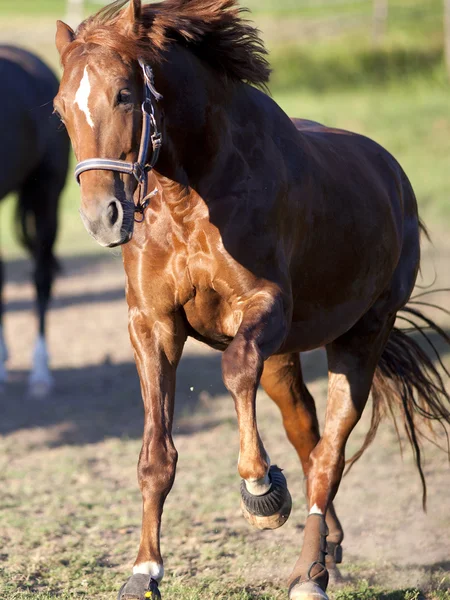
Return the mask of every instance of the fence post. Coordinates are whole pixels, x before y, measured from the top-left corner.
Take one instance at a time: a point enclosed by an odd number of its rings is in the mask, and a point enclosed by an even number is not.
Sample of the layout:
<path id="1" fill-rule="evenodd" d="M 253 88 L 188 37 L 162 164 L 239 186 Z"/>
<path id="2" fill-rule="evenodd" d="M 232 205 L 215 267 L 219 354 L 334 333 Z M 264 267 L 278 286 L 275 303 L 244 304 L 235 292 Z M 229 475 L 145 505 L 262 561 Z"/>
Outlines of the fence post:
<path id="1" fill-rule="evenodd" d="M 373 0 L 373 22 L 372 31 L 373 41 L 374 45 L 379 46 L 383 41 L 386 34 L 387 27 L 388 9 L 388 0 Z"/>
<path id="2" fill-rule="evenodd" d="M 83 19 L 84 13 L 84 0 L 67 0 L 66 11 L 66 21 L 71 27 L 76 28 L 80 23 Z"/>
<path id="3" fill-rule="evenodd" d="M 447 72 L 450 79 L 450 0 L 444 0 L 444 25 L 445 47 L 445 54 L 446 58 Z"/>

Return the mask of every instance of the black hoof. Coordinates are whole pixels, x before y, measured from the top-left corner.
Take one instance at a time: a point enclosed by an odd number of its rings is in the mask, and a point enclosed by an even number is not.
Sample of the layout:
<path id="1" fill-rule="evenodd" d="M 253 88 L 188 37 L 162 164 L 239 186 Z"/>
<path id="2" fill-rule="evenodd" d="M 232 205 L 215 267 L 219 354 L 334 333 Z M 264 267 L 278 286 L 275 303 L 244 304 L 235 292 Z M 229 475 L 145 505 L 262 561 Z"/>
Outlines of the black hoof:
<path id="1" fill-rule="evenodd" d="M 241 481 L 241 503 L 244 516 L 252 525 L 259 529 L 275 529 L 283 525 L 287 520 L 290 514 L 292 506 L 292 500 L 288 490 L 286 480 L 281 470 L 275 464 L 269 468 L 269 478 L 272 484 L 270 490 L 265 494 L 261 496 L 256 496 L 249 493 L 244 480 Z"/>
<path id="2" fill-rule="evenodd" d="M 147 575 L 141 574 L 133 574 L 120 589 L 117 600 L 160 600 L 161 596 L 158 587 L 158 583 Z"/>

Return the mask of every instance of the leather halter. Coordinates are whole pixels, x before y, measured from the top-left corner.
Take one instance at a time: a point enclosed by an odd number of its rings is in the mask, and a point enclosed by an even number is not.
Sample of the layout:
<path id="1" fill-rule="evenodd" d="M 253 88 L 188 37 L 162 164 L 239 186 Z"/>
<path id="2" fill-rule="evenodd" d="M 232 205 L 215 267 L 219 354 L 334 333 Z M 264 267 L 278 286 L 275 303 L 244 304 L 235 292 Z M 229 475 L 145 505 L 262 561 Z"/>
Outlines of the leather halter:
<path id="1" fill-rule="evenodd" d="M 147 175 L 154 167 L 157 161 L 162 143 L 162 136 L 157 126 L 152 99 L 159 101 L 163 97 L 155 90 L 153 73 L 151 67 L 139 59 L 139 64 L 142 70 L 144 82 L 144 99 L 141 106 L 143 121 L 139 152 L 137 161 L 133 163 L 117 159 L 95 158 L 86 159 L 77 164 L 75 170 L 75 178 L 80 185 L 80 176 L 83 172 L 91 170 L 108 170 L 133 175 L 138 182 L 139 192 L 139 198 L 134 212 L 140 213 L 142 217 L 139 222 L 144 219 L 144 210 L 148 206 L 150 198 L 157 193 L 157 188 L 151 192 L 147 194 Z M 150 140 L 152 145 L 152 153 L 150 161 L 146 163 Z"/>

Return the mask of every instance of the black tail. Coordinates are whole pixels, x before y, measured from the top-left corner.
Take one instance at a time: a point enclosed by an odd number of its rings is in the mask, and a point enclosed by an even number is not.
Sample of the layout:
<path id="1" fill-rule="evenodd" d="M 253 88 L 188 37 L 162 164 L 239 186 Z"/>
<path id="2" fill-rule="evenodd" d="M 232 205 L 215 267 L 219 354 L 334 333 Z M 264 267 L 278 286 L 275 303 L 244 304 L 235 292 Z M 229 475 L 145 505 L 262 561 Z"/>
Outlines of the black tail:
<path id="1" fill-rule="evenodd" d="M 409 304 L 399 312 L 398 317 L 410 324 L 409 331 L 393 328 L 376 370 L 372 387 L 373 408 L 371 425 L 362 447 L 349 462 L 349 469 L 374 439 L 378 426 L 384 414 L 391 413 L 398 433 L 396 418 L 399 409 L 402 414 L 404 426 L 413 450 L 423 489 L 423 506 L 426 510 L 426 483 L 422 467 L 420 442 L 422 438 L 429 439 L 427 433 L 433 433 L 432 422 L 439 422 L 446 436 L 447 452 L 450 458 L 450 448 L 447 427 L 450 423 L 450 396 L 445 387 L 443 376 L 450 376 L 428 332 L 433 332 L 450 347 L 450 337 L 446 332 L 413 305 L 420 305 L 435 306 L 413 298 Z M 431 355 L 436 359 L 436 363 L 418 342 L 407 333 L 416 332 L 431 350 Z M 424 425 L 428 425 L 426 432 Z"/>

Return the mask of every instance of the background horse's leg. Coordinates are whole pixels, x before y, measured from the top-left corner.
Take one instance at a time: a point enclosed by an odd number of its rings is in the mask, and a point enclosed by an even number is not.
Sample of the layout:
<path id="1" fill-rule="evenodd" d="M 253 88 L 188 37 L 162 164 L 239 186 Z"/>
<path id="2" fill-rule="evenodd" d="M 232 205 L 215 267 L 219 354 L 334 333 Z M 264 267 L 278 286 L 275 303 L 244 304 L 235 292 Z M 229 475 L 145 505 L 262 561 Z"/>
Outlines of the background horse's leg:
<path id="1" fill-rule="evenodd" d="M 297 452 L 306 478 L 310 468 L 310 454 L 320 439 L 319 427 L 314 400 L 304 382 L 300 360 L 298 353 L 272 356 L 265 363 L 261 383 L 267 393 L 280 409 L 287 436 Z M 326 521 L 328 528 L 326 565 L 332 578 L 337 579 L 341 576 L 336 566 L 336 556 L 340 560 L 340 545 L 344 536 L 343 530 L 336 514 L 332 503 L 330 503 L 326 515 Z"/>
<path id="2" fill-rule="evenodd" d="M 3 262 L 0 255 L 0 392 L 7 380 L 7 375 L 6 362 L 8 358 L 8 353 L 6 343 L 4 338 L 3 321 L 3 314 L 4 310 L 3 301 L 4 273 Z"/>
<path id="3" fill-rule="evenodd" d="M 58 267 L 57 261 L 53 253 L 57 230 L 57 214 L 59 198 L 64 185 L 65 177 L 48 169 L 45 165 L 40 165 L 26 181 L 20 191 L 18 201 L 18 210 L 22 232 L 22 240 L 31 253 L 35 261 L 34 280 L 36 291 L 39 330 L 33 353 L 33 364 L 29 379 L 29 388 L 32 395 L 41 396 L 49 392 L 53 384 L 53 379 L 48 366 L 49 359 L 46 341 L 46 315 L 50 299 L 53 280 Z"/>
<path id="4" fill-rule="evenodd" d="M 287 520 L 291 507 L 291 501 L 285 479 L 280 470 L 273 466 L 269 472 L 270 460 L 265 450 L 258 432 L 255 406 L 256 394 L 263 368 L 263 361 L 279 348 L 286 335 L 286 314 L 281 298 L 270 290 L 257 293 L 247 304 L 241 324 L 233 341 L 224 353 L 222 363 L 223 379 L 234 400 L 238 421 L 240 440 L 240 451 L 238 465 L 238 471 L 243 480 L 241 488 L 243 514 L 251 524 L 262 529 L 279 527 Z"/>
<path id="5" fill-rule="evenodd" d="M 328 582 L 328 573 L 325 567 L 325 556 L 327 529 L 324 516 L 338 489 L 342 476 L 345 463 L 345 445 L 350 434 L 360 418 L 368 398 L 375 370 L 394 322 L 394 317 L 384 318 L 372 310 L 367 314 L 348 332 L 327 346 L 329 377 L 328 395 L 326 419 L 322 438 L 311 453 L 308 480 L 308 496 L 310 511 L 306 522 L 302 552 L 289 579 L 291 600 L 309 600 L 327 597 L 325 593 Z"/>
<path id="6" fill-rule="evenodd" d="M 133 575 L 119 591 L 118 599 L 122 600 L 122 596 L 142 598 L 147 590 L 152 591 L 153 600 L 159 597 L 158 585 L 164 574 L 163 562 L 160 549 L 160 536 L 161 520 L 164 502 L 174 482 L 177 459 L 177 453 L 172 438 L 172 427 L 174 404 L 176 370 L 186 338 L 184 323 L 179 315 L 150 320 L 130 303 L 131 292 L 129 290 L 128 297 L 130 308 L 129 331 L 135 353 L 136 363 L 139 374 L 144 407 L 144 427 L 143 440 L 138 467 L 138 478 L 143 500 L 142 527 L 139 551 L 133 569 Z"/>

